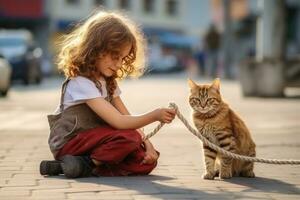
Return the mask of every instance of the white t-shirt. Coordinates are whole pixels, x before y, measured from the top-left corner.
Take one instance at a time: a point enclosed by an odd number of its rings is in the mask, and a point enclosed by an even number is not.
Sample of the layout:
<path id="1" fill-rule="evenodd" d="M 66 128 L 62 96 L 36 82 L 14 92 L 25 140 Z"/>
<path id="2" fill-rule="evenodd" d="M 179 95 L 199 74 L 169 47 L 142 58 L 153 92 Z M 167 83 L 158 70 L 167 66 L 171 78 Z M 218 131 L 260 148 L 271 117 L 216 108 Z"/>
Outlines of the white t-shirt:
<path id="1" fill-rule="evenodd" d="M 94 82 L 89 79 L 82 76 L 78 76 L 73 78 L 68 82 L 66 89 L 64 97 L 64 109 L 74 105 L 81 104 L 86 102 L 86 100 L 100 97 L 105 98 L 107 97 L 106 83 L 104 79 L 99 80 L 101 84 L 102 94 L 101 92 L 96 86 Z M 118 97 L 121 93 L 120 88 L 117 86 L 116 90 L 114 92 L 113 97 Z M 59 113 L 59 106 L 58 106 L 55 112 L 55 113 Z"/>

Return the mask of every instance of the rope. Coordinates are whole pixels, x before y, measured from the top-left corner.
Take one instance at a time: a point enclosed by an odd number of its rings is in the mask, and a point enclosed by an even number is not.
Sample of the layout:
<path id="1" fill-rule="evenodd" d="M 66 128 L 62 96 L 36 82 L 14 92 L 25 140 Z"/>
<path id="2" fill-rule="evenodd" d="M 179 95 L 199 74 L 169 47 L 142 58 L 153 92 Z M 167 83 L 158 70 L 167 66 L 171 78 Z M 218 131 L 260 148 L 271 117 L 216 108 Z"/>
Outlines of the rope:
<path id="1" fill-rule="evenodd" d="M 175 103 L 171 103 L 170 102 L 169 107 L 175 109 L 177 117 L 178 117 L 190 132 L 196 136 L 202 141 L 204 145 L 208 146 L 212 149 L 228 157 L 239 160 L 250 162 L 257 162 L 271 164 L 287 164 L 298 165 L 300 164 L 300 160 L 286 160 L 268 159 L 253 157 L 245 156 L 233 153 L 225 150 L 221 148 L 215 144 L 214 138 L 209 138 L 210 140 L 214 142 L 214 143 L 211 142 L 206 138 L 202 135 L 213 135 L 208 133 L 201 130 L 199 132 L 192 127 L 180 112 L 178 109 L 178 107 Z M 148 139 L 157 133 L 164 125 L 164 123 L 160 123 L 153 131 L 145 136 L 144 140 Z"/>

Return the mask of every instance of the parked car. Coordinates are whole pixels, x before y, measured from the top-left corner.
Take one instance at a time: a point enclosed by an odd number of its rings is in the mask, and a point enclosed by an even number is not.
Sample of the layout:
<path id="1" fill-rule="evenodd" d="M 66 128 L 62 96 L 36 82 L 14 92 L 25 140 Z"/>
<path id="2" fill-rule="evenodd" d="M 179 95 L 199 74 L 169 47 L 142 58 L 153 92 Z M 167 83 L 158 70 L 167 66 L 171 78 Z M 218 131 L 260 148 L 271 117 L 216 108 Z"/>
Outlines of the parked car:
<path id="1" fill-rule="evenodd" d="M 10 84 L 11 72 L 12 71 L 11 67 L 9 63 L 4 57 L 1 53 L 0 56 L 0 96 L 6 96 L 10 88 Z"/>
<path id="2" fill-rule="evenodd" d="M 172 33 L 161 33 L 153 37 L 153 36 L 149 35 L 149 42 L 148 46 L 149 46 L 148 56 L 149 60 L 148 59 L 149 65 L 146 73 L 152 74 L 157 73 L 166 73 L 179 72 L 184 70 L 188 67 L 188 63 L 193 54 L 192 52 L 195 45 L 198 44 L 198 39 L 190 36 L 186 36 Z"/>
<path id="3" fill-rule="evenodd" d="M 4 56 L 10 63 L 12 67 L 12 77 L 11 75 L 12 80 L 22 80 L 24 84 L 35 83 L 40 83 L 42 79 L 42 72 L 41 68 L 42 56 L 42 52 L 41 48 L 37 47 L 34 42 L 32 34 L 26 30 L 2 30 L 0 33 L 0 51 Z"/>
<path id="4" fill-rule="evenodd" d="M 178 56 L 174 53 L 173 49 L 163 47 L 159 44 L 149 44 L 149 53 L 148 51 L 149 59 L 149 65 L 147 69 L 147 74 L 166 73 L 182 71 L 184 68 L 179 61 Z"/>

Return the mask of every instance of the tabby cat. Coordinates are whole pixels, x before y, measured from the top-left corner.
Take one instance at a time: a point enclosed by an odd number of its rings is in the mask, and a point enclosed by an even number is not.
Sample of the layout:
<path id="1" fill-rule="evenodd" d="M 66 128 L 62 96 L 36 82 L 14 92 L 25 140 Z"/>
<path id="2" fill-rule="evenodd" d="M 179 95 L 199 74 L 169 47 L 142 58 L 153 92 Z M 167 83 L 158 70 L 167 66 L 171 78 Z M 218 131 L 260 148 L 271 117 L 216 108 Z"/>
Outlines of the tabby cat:
<path id="1" fill-rule="evenodd" d="M 222 99 L 220 92 L 220 79 L 215 79 L 212 84 L 206 85 L 198 85 L 190 79 L 188 81 L 191 91 L 190 89 L 189 103 L 193 110 L 193 120 L 196 127 L 199 131 L 205 133 L 205 137 L 224 149 L 234 153 L 254 157 L 256 156 L 255 145 L 245 124 L 242 120 Z M 218 176 L 223 179 L 232 177 L 232 176 L 255 177 L 253 170 L 254 166 L 253 162 L 246 162 L 237 160 L 221 155 L 207 146 L 203 145 L 204 150 L 205 166 L 206 170 L 203 176 L 204 179 L 214 179 L 214 177 Z"/>

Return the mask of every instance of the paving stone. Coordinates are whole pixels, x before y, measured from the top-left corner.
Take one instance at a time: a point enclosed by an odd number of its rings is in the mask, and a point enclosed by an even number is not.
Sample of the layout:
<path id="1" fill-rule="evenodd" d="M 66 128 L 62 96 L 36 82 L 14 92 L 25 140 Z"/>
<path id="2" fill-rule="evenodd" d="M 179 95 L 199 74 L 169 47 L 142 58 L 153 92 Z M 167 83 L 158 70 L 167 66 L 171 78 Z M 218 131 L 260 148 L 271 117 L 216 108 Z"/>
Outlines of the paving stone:
<path id="1" fill-rule="evenodd" d="M 65 193 L 53 190 L 49 191 L 50 190 L 33 190 L 32 193 L 31 199 L 46 199 L 44 200 L 50 199 L 54 199 L 58 200 L 58 199 L 60 200 L 67 199 L 67 197 Z"/>
<path id="2" fill-rule="evenodd" d="M 1 188 L 0 193 L 0 199 L 6 199 L 8 197 L 26 197 L 30 196 L 31 192 L 30 190 L 23 190 L 19 188 L 18 190 L 2 190 Z"/>

